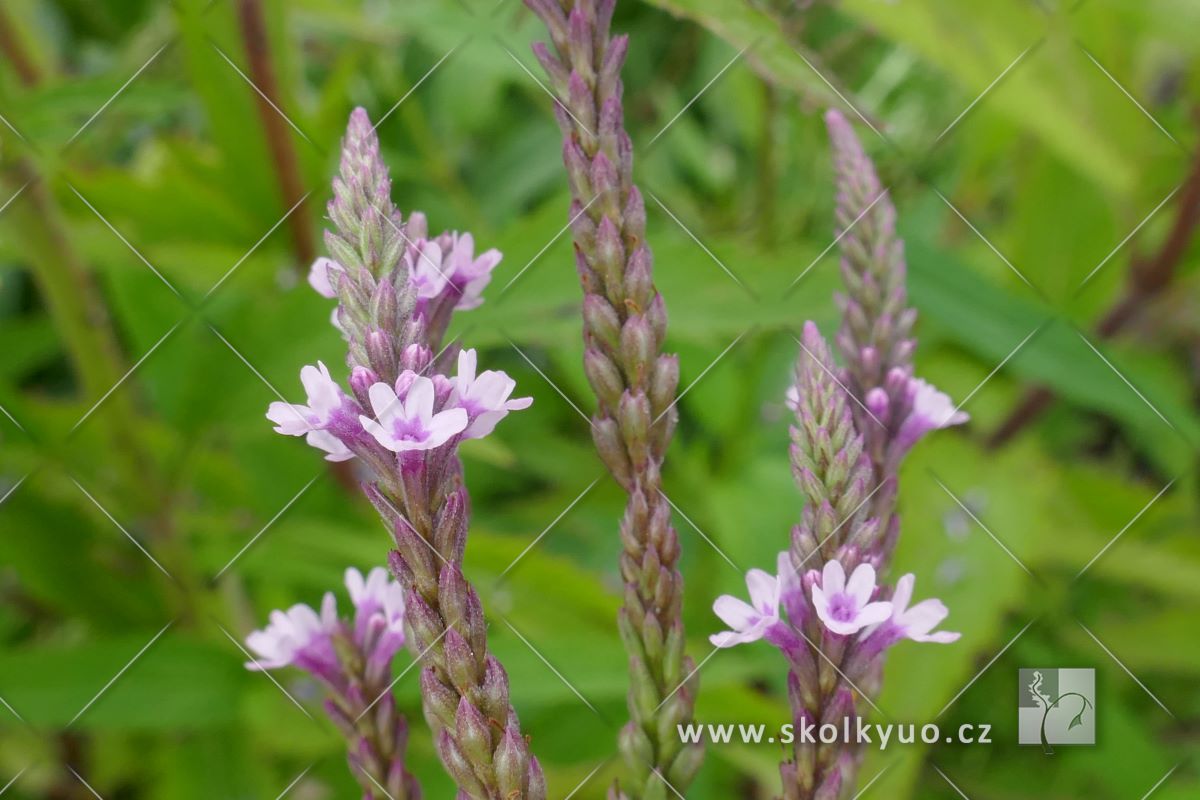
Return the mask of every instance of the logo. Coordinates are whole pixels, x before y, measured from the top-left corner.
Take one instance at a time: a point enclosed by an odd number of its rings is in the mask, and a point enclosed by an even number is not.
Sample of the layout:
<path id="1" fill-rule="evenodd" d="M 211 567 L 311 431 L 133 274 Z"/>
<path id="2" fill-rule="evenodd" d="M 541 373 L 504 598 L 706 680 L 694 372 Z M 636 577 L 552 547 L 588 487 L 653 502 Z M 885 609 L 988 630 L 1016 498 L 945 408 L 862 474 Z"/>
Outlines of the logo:
<path id="1" fill-rule="evenodd" d="M 1052 669 L 1020 669 L 1018 715 L 1019 743 L 1023 745 L 1040 745 L 1047 755 L 1054 753 L 1053 745 L 1091 745 L 1095 743 L 1095 675 L 1093 669 L 1076 668 Z"/>

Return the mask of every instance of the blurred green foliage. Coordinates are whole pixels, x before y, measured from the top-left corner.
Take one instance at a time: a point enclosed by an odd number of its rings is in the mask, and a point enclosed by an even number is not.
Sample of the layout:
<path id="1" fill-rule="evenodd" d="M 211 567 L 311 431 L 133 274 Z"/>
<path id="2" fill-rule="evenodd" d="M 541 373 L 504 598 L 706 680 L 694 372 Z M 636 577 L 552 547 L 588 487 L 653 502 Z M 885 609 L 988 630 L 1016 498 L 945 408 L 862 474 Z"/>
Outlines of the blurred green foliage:
<path id="1" fill-rule="evenodd" d="M 781 660 L 765 645 L 710 655 L 711 599 L 740 587 L 745 568 L 772 565 L 803 502 L 790 481 L 783 396 L 800 323 L 812 317 L 829 335 L 836 324 L 831 179 L 819 110 L 851 102 L 882 135 L 861 129 L 892 191 L 909 244 L 911 294 L 921 313 L 919 369 L 971 412 L 971 425 L 923 442 L 906 467 L 901 495 L 905 525 L 897 565 L 947 602 L 963 639 L 952 647 L 897 647 L 879 705 L 891 720 L 992 723 L 994 745 L 911 747 L 866 754 L 867 797 L 1138 798 L 1184 761 L 1152 794 L 1162 800 L 1200 795 L 1195 765 L 1200 715 L 1200 544 L 1197 540 L 1197 247 L 1187 250 L 1177 282 L 1110 345 L 1090 331 L 1122 293 L 1131 258 L 1160 245 L 1196 144 L 1200 6 L 1184 0 L 1045 2 L 698 0 L 622 3 L 616 27 L 632 34 L 625 93 L 658 272 L 687 389 L 666 479 L 685 549 L 686 617 L 702 679 L 701 721 L 786 722 Z M 80 775 L 105 798 L 354 797 L 337 732 L 317 714 L 316 688 L 290 673 L 278 677 L 302 709 L 262 675 L 244 672 L 238 641 L 273 608 L 317 600 L 346 567 L 381 564 L 389 539 L 369 508 L 309 449 L 273 434 L 262 415 L 277 391 L 292 397 L 301 364 L 342 359 L 327 304 L 305 288 L 252 87 L 233 2 L 10 1 L 2 9 L 9 56 L 0 72 L 2 186 L 0 236 L 0 783 L 12 798 L 87 798 Z M 309 203 L 298 211 L 315 232 L 348 109 L 363 104 L 378 121 L 398 203 L 506 253 L 483 308 L 460 317 L 458 332 L 537 401 L 465 452 L 475 514 L 467 565 L 494 622 L 491 633 L 554 797 L 600 798 L 615 772 L 614 735 L 624 717 L 625 659 L 616 634 L 619 493 L 591 451 L 573 269 L 558 135 L 529 45 L 541 32 L 517 1 L 265 0 L 272 62 Z M 1098 746 L 1055 753 L 1014 746 L 1018 666 L 1095 666 L 1098 676 Z M 779 747 L 714 746 L 690 798 L 770 797 Z M 433 799 L 453 794 L 426 737 L 413 670 L 395 688 L 413 723 L 412 764 Z M 1033 384 L 1049 386 L 1063 399 L 1008 447 L 988 451 L 983 442 Z"/>

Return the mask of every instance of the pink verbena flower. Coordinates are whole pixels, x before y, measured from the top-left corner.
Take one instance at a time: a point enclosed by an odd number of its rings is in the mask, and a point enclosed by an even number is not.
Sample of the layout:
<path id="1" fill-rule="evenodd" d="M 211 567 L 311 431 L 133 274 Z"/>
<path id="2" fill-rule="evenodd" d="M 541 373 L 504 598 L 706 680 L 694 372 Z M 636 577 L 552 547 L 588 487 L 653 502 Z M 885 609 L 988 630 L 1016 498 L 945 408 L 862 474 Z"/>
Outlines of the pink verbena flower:
<path id="1" fill-rule="evenodd" d="M 969 418 L 968 414 L 957 409 L 950 397 L 924 380 L 917 378 L 909 378 L 909 393 L 911 397 L 911 410 L 899 427 L 896 438 L 897 446 L 902 450 L 907 450 L 929 431 L 965 423 Z"/>
<path id="2" fill-rule="evenodd" d="M 245 665 L 250 670 L 264 670 L 295 666 L 322 678 L 333 679 L 339 672 L 339 666 L 332 639 L 338 625 L 335 596 L 330 592 L 324 595 L 319 614 L 307 605 L 299 604 L 293 606 L 285 612 L 277 610 L 270 613 L 268 626 L 249 635 L 246 640 L 247 646 L 259 656 Z"/>
<path id="3" fill-rule="evenodd" d="M 467 411 L 461 408 L 450 408 L 434 413 L 435 387 L 431 379 L 406 372 L 399 377 L 395 388 L 384 383 L 376 383 L 370 387 L 368 395 L 376 420 L 360 415 L 359 420 L 365 430 L 387 449 L 396 452 L 429 450 L 440 446 L 466 429 L 469 421 Z"/>
<path id="4" fill-rule="evenodd" d="M 316 367 L 310 365 L 302 368 L 300 375 L 307 397 L 307 405 L 294 404 L 276 401 L 270 404 L 266 417 L 275 424 L 274 431 L 285 435 L 304 436 L 309 444 L 325 451 L 327 460 L 340 461 L 354 457 L 352 452 L 338 437 L 326 430 L 337 421 L 338 414 L 349 414 L 354 405 L 345 395 L 339 385 L 334 381 L 325 365 L 319 361 Z"/>
<path id="5" fill-rule="evenodd" d="M 521 410 L 529 407 L 533 401 L 531 397 L 508 399 L 517 385 L 514 380 L 502 371 L 487 370 L 476 375 L 477 355 L 474 349 L 460 351 L 458 359 L 458 374 L 449 380 L 451 388 L 450 404 L 466 410 L 470 422 L 463 434 L 465 438 L 481 438 L 491 433 L 498 422 L 512 410 Z"/>
<path id="6" fill-rule="evenodd" d="M 345 573 L 345 584 L 355 609 L 354 628 L 354 641 L 370 658 L 378 663 L 388 663 L 405 642 L 404 625 L 405 611 L 404 592 L 399 583 L 391 579 L 383 567 L 375 567 L 365 577 L 356 568 L 348 568 Z"/>
<path id="7" fill-rule="evenodd" d="M 403 262 L 408 272 L 410 281 L 415 288 L 419 299 L 428 301 L 441 295 L 448 283 L 450 276 L 449 265 L 444 263 L 443 249 L 436 241 L 422 239 L 411 242 L 404 255 Z"/>
<path id="8" fill-rule="evenodd" d="M 333 299 L 337 296 L 336 286 L 339 274 L 345 272 L 345 268 L 335 260 L 325 257 L 319 257 L 313 262 L 308 275 L 308 283 L 317 293 L 326 298 Z"/>
<path id="9" fill-rule="evenodd" d="M 469 233 L 452 233 L 448 235 L 449 245 L 444 247 L 443 266 L 450 284 L 458 295 L 455 308 L 461 310 L 467 310 L 478 307 L 482 302 L 482 292 L 490 282 L 492 272 L 502 259 L 502 254 L 494 248 L 475 256 L 473 236 Z"/>
<path id="10" fill-rule="evenodd" d="M 842 635 L 851 635 L 871 625 L 879 623 L 889 618 L 892 611 L 892 604 L 884 601 L 870 602 L 875 590 L 875 569 L 869 564 L 859 564 L 847 582 L 843 568 L 839 560 L 833 559 L 825 563 L 819 583 L 812 586 L 812 604 L 822 623 L 832 632 Z"/>
<path id="11" fill-rule="evenodd" d="M 772 627 L 780 622 L 781 583 L 779 579 L 759 569 L 752 569 L 747 572 L 746 583 L 751 602 L 747 603 L 731 595 L 723 595 L 714 601 L 713 610 L 732 630 L 710 635 L 710 642 L 716 647 L 725 648 L 762 639 Z"/>
<path id="12" fill-rule="evenodd" d="M 926 599 L 909 608 L 916 577 L 910 572 L 898 580 L 891 602 L 892 608 L 891 617 L 880 626 L 888 637 L 894 641 L 904 638 L 919 642 L 950 643 L 962 637 L 960 632 L 932 631 L 950 614 L 945 605 L 938 599 Z"/>

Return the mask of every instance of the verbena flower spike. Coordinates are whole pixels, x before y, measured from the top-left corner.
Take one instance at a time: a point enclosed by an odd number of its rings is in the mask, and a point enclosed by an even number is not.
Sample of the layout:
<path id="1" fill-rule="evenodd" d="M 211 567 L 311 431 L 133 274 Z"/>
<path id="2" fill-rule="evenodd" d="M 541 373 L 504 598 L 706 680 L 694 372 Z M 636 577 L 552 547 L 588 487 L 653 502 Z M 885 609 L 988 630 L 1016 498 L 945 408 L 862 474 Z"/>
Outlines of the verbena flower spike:
<path id="1" fill-rule="evenodd" d="M 349 391 L 337 384 L 323 364 L 301 370 L 307 404 L 273 403 L 267 414 L 280 433 L 304 437 L 333 461 L 357 457 L 372 474 L 362 487 L 393 533 L 396 547 L 388 559 L 402 589 L 412 647 L 425 661 L 420 678 L 425 714 L 444 764 L 459 786 L 459 798 L 543 800 L 546 792 L 542 770 L 530 750 L 510 702 L 506 671 L 488 649 L 486 623 L 478 596 L 462 572 L 470 505 L 457 448 L 463 439 L 487 436 L 508 412 L 529 407 L 530 398 L 511 398 L 516 383 L 501 371 L 478 371 L 475 350 L 440 349 L 453 311 L 476 307 L 501 257 L 494 249 L 477 255 L 471 235 L 449 232 L 430 238 L 422 214 L 403 220 L 390 199 L 390 183 L 374 131 L 364 110 L 352 113 L 328 210 L 335 229 L 325 234 L 330 257 L 315 262 L 308 281 L 320 295 L 339 300 L 333 320 L 348 344 Z"/>
<path id="2" fill-rule="evenodd" d="M 916 577 L 905 574 L 893 589 L 878 582 L 877 570 L 887 566 L 900 528 L 895 506 L 897 471 L 903 457 L 927 431 L 966 421 L 947 396 L 912 374 L 914 310 L 907 306 L 902 242 L 895 234 L 895 213 L 853 131 L 839 114 L 830 111 L 826 118 L 833 139 L 838 186 L 837 215 L 845 293 L 839 300 L 844 316 L 836 343 L 847 366 L 839 370 L 826 341 L 812 322 L 805 323 L 794 381 L 785 398 L 795 415 L 790 452 L 795 480 L 807 499 L 799 524 L 793 528 L 790 549 L 780 554 L 775 578 L 753 570 L 748 580 L 753 607 L 727 596 L 716 599 L 713 611 L 734 630 L 711 637 L 718 648 L 763 638 L 780 649 L 789 663 L 788 692 L 795 727 L 829 723 L 841 729 L 843 721 L 857 717 L 864 694 L 877 692 L 886 650 L 903 639 L 947 644 L 960 638 L 958 633 L 934 630 L 949 614 L 942 602 L 931 598 L 910 606 Z M 856 744 L 838 741 L 812 743 L 796 736 L 791 757 L 780 765 L 785 800 L 834 800 L 851 792 L 859 759 Z"/>
<path id="3" fill-rule="evenodd" d="M 678 568 L 679 540 L 671 522 L 671 507 L 661 492 L 661 465 L 676 422 L 674 404 L 679 373 L 677 357 L 662 353 L 667 321 L 665 306 L 653 283 L 651 252 L 645 240 L 645 211 L 642 196 L 632 181 L 632 144 L 623 126 L 621 70 L 629 39 L 609 33 L 615 0 L 525 0 L 548 28 L 554 51 L 539 42 L 533 48 L 560 99 L 554 110 L 565 138 L 563 154 L 573 199 L 570 210 L 577 264 L 583 287 L 584 367 L 599 402 L 593 421 L 593 436 L 602 460 L 630 497 L 619 529 L 624 550 L 619 563 L 626 590 L 619 625 L 630 659 L 631 678 L 628 702 L 631 718 L 619 742 L 628 769 L 620 790 L 635 798 L 665 798 L 685 791 L 703 759 L 702 745 L 681 743 L 676 725 L 691 723 L 697 685 L 693 663 L 685 654 L 681 607 L 683 584 Z"/>
<path id="4" fill-rule="evenodd" d="M 404 759 L 408 733 L 406 718 L 398 712 L 390 688 L 393 658 L 405 643 L 403 589 L 381 568 L 372 569 L 366 577 L 353 567 L 344 574 L 354 612 L 352 618 L 339 617 L 333 592 L 326 592 L 319 612 L 301 603 L 285 611 L 272 611 L 267 628 L 250 634 L 245 643 L 257 655 L 246 666 L 253 671 L 293 667 L 306 671 L 328 689 L 325 710 L 347 739 L 349 765 L 368 800 L 384 795 L 397 800 L 416 800 L 422 796 L 416 778 L 406 770 Z"/>

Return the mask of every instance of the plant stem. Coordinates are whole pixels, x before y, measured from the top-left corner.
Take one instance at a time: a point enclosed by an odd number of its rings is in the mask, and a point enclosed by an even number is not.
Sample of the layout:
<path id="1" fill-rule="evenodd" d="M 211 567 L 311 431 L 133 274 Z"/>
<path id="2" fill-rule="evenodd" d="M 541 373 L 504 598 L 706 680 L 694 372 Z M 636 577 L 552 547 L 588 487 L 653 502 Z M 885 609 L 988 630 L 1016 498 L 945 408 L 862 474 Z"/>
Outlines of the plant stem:
<path id="1" fill-rule="evenodd" d="M 1125 292 L 1097 324 L 1096 333 L 1102 339 L 1110 339 L 1126 328 L 1142 309 L 1160 295 L 1171 283 L 1200 223 L 1200 148 L 1198 148 L 1189 174 L 1182 189 L 1174 222 L 1168 235 L 1156 254 L 1149 258 L 1135 258 L 1130 269 Z M 987 441 L 987 447 L 994 449 L 1003 446 L 1048 409 L 1055 399 L 1054 392 L 1049 387 L 1039 386 L 1029 390 Z"/>
<path id="2" fill-rule="evenodd" d="M 316 256 L 315 243 L 294 145 L 281 112 L 281 102 L 277 78 L 271 57 L 270 44 L 260 0 L 237 0 L 237 13 L 248 60 L 249 74 L 256 88 L 255 101 L 279 186 L 284 208 L 296 207 L 296 211 L 288 216 L 287 222 L 298 261 L 296 265 L 298 271 L 305 272 Z"/>
<path id="3" fill-rule="evenodd" d="M 16 29 L 4 7 L 0 4 L 0 51 L 12 64 L 22 84 L 27 87 L 32 87 L 38 84 L 41 78 L 40 70 L 36 64 L 30 57 L 23 44 Z"/>

